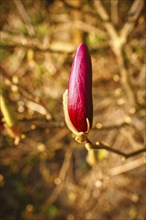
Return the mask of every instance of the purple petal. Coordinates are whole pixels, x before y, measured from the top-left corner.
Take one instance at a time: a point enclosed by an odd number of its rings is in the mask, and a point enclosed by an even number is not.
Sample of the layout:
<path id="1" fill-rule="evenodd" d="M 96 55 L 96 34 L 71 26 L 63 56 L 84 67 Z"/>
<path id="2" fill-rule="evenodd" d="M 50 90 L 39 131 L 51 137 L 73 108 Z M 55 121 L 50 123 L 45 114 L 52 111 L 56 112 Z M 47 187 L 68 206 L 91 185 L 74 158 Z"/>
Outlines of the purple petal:
<path id="1" fill-rule="evenodd" d="M 70 119 L 75 128 L 80 132 L 86 132 L 89 128 L 87 124 L 87 120 L 88 118 L 90 124 L 90 129 L 92 125 L 93 112 L 92 93 L 92 71 L 91 60 L 88 48 L 85 44 L 80 44 L 77 49 L 72 65 L 69 82 L 68 87 L 68 110 Z"/>

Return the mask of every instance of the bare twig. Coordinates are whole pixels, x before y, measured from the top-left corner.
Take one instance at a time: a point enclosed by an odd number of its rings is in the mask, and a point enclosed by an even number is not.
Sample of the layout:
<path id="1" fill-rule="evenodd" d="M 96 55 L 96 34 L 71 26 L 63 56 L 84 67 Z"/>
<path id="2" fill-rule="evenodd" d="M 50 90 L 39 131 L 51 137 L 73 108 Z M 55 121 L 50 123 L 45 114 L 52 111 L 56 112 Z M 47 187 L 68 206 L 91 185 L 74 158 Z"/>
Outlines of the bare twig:
<path id="1" fill-rule="evenodd" d="M 66 6 L 71 9 L 79 11 L 81 8 L 81 7 L 76 5 L 76 6 L 72 4 L 70 4 L 65 0 L 61 0 L 64 4 Z"/>
<path id="2" fill-rule="evenodd" d="M 121 82 L 127 94 L 129 101 L 131 105 L 136 106 L 138 104 L 137 101 L 136 93 L 134 91 L 130 81 L 129 74 L 127 67 L 127 60 L 126 60 L 127 58 L 123 49 L 123 47 L 120 52 L 117 55 L 117 59 L 118 61 L 121 74 Z"/>
<path id="3" fill-rule="evenodd" d="M 107 32 L 110 37 L 111 41 L 113 39 L 115 41 L 115 45 L 117 42 L 117 36 L 118 38 L 116 30 L 112 23 L 110 22 L 110 18 L 108 14 L 103 6 L 100 1 L 94 1 L 95 7 L 99 15 L 103 22 L 103 24 Z"/>
<path id="4" fill-rule="evenodd" d="M 99 28 L 95 27 L 80 20 L 76 20 L 75 23 L 75 27 L 76 27 L 83 31 L 91 33 L 92 32 L 96 33 L 97 35 L 98 33 L 98 37 L 99 36 L 103 39 L 107 39 L 107 33 Z"/>
<path id="5" fill-rule="evenodd" d="M 58 182 L 57 186 L 55 188 L 51 194 L 50 196 L 45 203 L 44 207 L 43 205 L 43 210 L 51 204 L 56 201 L 56 200 L 60 194 L 64 186 L 63 181 L 64 183 L 65 179 L 67 173 L 69 169 L 70 164 L 72 156 L 72 149 L 70 148 L 68 148 L 65 154 L 64 160 L 58 176 L 57 178 Z"/>
<path id="6" fill-rule="evenodd" d="M 27 43 L 23 44 L 19 43 L 7 43 L 3 42 L 0 46 L 0 48 L 9 50 L 19 48 L 23 48 L 27 50 L 27 49 L 31 49 L 35 51 L 46 53 L 48 52 L 50 53 L 67 54 L 71 55 L 71 54 L 75 52 L 75 48 L 72 46 L 71 45 L 68 47 L 69 44 L 64 43 L 63 42 L 61 47 L 59 47 L 54 45 L 54 48 L 53 46 L 47 47 L 42 48 L 42 47 L 35 44 L 31 44 Z M 109 46 L 107 42 L 103 42 L 90 50 L 92 52 L 94 51 L 95 52 L 99 50 L 104 48 L 105 49 L 109 49 Z"/>
<path id="7" fill-rule="evenodd" d="M 144 6 L 144 0 L 135 0 L 130 9 L 128 13 L 128 17 L 127 21 L 124 25 L 120 33 L 120 35 L 123 40 L 123 42 L 126 42 L 128 39 L 130 34 L 133 30 L 139 17 L 142 10 Z"/>
<path id="8" fill-rule="evenodd" d="M 21 0 L 14 0 L 14 2 L 19 13 L 25 23 L 25 25 L 30 36 L 34 36 L 35 35 L 35 31 L 33 26 L 32 26 L 30 18 L 26 10 L 25 9 L 24 5 L 23 5 Z"/>
<path id="9" fill-rule="evenodd" d="M 92 131 L 94 128 L 94 130 L 98 129 L 96 130 L 110 130 L 117 129 L 127 126 L 132 126 L 132 127 L 134 126 L 130 123 L 126 122 L 122 122 L 118 124 L 116 124 L 105 126 L 101 123 L 100 123 L 98 128 L 98 123 L 96 123 L 96 124 L 92 126 Z"/>
<path id="10" fill-rule="evenodd" d="M 116 25 L 117 27 L 118 23 L 118 7 L 119 1 L 117 0 L 111 0 L 111 19 L 115 26 Z"/>
<path id="11" fill-rule="evenodd" d="M 130 153 L 125 153 L 119 150 L 113 148 L 109 146 L 102 143 L 103 142 L 98 142 L 95 144 L 93 144 L 88 138 L 85 143 L 85 146 L 87 150 L 93 149 L 98 150 L 103 149 L 118 155 L 122 156 L 127 159 L 128 158 L 135 156 L 144 152 L 146 152 L 146 148 L 145 147 L 140 149 L 136 151 L 134 151 Z"/>
<path id="12" fill-rule="evenodd" d="M 112 23 L 111 24 L 109 16 L 107 12 L 101 3 L 101 1 L 95 1 L 95 6 L 98 13 L 103 22 L 103 24 L 109 36 L 111 41 L 110 44 L 111 48 L 115 54 L 117 58 L 119 64 L 121 75 L 121 81 L 126 92 L 130 101 L 132 104 L 133 106 L 135 103 L 135 96 L 133 95 L 133 91 L 129 83 L 129 79 L 126 67 L 126 62 L 124 62 L 123 57 L 122 51 L 123 43 L 121 40 L 122 40 L 116 30 Z"/>
<path id="13" fill-rule="evenodd" d="M 28 88 L 25 88 L 19 84 L 17 84 L 18 89 L 19 91 L 23 96 L 26 100 L 28 103 L 28 101 L 32 101 L 34 104 L 39 104 L 41 108 L 45 114 L 46 115 L 51 117 L 50 113 L 45 106 L 45 104 L 40 100 L 39 99 L 38 103 L 35 103 L 35 97 L 26 89 Z M 1 76 L 7 79 L 9 83 L 9 85 L 13 85 L 12 79 L 11 78 L 5 68 L 3 68 L 2 64 L 1 67 Z"/>
<path id="14" fill-rule="evenodd" d="M 129 15 L 127 22 L 124 25 L 119 35 L 118 31 L 115 28 L 113 24 L 110 22 L 110 18 L 106 10 L 102 4 L 100 0 L 94 2 L 96 9 L 99 15 L 103 22 L 103 24 L 106 30 L 110 37 L 111 41 L 111 45 L 114 52 L 116 54 L 118 53 L 118 49 L 121 50 L 121 49 L 126 42 L 129 36 L 129 35 L 133 30 L 142 10 L 144 6 L 144 0 L 138 1 L 140 0 L 135 0 L 129 11 L 128 15 Z"/>
<path id="15" fill-rule="evenodd" d="M 18 47 L 26 49 L 31 49 L 35 51 L 43 52 L 58 53 L 72 53 L 74 52 L 74 48 L 73 50 L 69 49 L 71 50 L 64 49 L 66 48 L 62 49 L 51 49 L 50 47 L 44 48 L 34 45 L 30 44 L 25 44 L 27 43 L 23 44 L 19 43 L 15 44 L 17 43 L 13 44 L 4 44 L 6 43 L 2 44 L 1 45 L 0 44 L 1 48 L 6 49 L 14 49 Z M 65 43 L 64 46 L 66 46 Z"/>
<path id="16" fill-rule="evenodd" d="M 110 38 L 110 44 L 111 48 L 116 56 L 119 64 L 119 68 L 121 73 L 121 82 L 126 92 L 131 105 L 138 105 L 136 94 L 134 92 L 131 83 L 129 79 L 129 73 L 127 67 L 127 57 L 124 51 L 124 46 L 128 39 L 129 35 L 133 30 L 135 26 L 136 22 L 139 17 L 142 10 L 144 6 L 144 0 L 138 1 L 140 0 L 135 0 L 130 10 L 129 11 L 129 16 L 131 16 L 132 14 L 133 20 L 129 19 L 125 24 L 120 33 L 115 29 L 114 25 L 110 22 L 110 18 L 106 10 L 102 4 L 100 0 L 96 1 L 94 1 L 94 4 L 97 11 L 99 15 L 103 22 L 103 24 Z"/>
<path id="17" fill-rule="evenodd" d="M 138 159 L 131 161 L 123 165 L 116 167 L 112 168 L 109 173 L 110 176 L 114 176 L 130 171 L 139 167 L 145 164 L 146 162 L 144 159 L 145 158 L 138 158 Z"/>
<path id="18" fill-rule="evenodd" d="M 68 136 L 69 131 L 65 128 L 63 129 L 62 129 L 55 135 L 49 140 L 46 142 L 46 145 L 50 147 L 48 147 L 48 152 L 50 153 L 52 151 L 59 149 L 60 147 L 57 143 L 61 141 L 67 134 Z"/>

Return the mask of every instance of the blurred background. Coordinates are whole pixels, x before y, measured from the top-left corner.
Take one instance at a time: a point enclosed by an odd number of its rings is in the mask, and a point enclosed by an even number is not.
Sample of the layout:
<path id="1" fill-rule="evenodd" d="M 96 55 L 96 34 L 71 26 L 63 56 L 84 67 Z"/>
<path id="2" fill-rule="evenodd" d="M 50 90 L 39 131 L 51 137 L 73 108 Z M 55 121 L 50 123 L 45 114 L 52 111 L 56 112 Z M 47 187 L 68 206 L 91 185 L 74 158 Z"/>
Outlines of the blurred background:
<path id="1" fill-rule="evenodd" d="M 0 40 L 1 83 L 0 140 L 0 220 L 7 220 L 128 220 L 144 220 L 146 213 L 146 198 L 144 153 L 125 160 L 120 156 L 104 150 L 95 151 L 96 161 L 90 163 L 87 158 L 87 152 L 82 144 L 76 143 L 73 136 L 66 126 L 64 120 L 62 101 L 63 93 L 67 87 L 73 56 L 78 45 L 83 42 L 88 45 L 92 59 L 93 73 L 93 88 L 94 116 L 93 127 L 90 132 L 89 137 L 93 143 L 99 141 L 127 153 L 143 148 L 145 125 L 144 121 L 145 113 L 145 74 L 144 49 L 146 45 L 145 34 L 144 0 L 36 0 L 6 0 L 0 2 L 0 27 L 1 31 Z"/>

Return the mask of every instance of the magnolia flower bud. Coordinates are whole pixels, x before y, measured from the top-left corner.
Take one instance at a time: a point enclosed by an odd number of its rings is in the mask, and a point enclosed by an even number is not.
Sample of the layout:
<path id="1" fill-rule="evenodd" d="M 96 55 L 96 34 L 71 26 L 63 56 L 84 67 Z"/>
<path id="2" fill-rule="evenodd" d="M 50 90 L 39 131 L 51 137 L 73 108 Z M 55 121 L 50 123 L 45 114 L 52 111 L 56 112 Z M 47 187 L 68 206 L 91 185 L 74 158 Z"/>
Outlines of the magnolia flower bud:
<path id="1" fill-rule="evenodd" d="M 85 44 L 80 44 L 77 49 L 72 65 L 69 81 L 68 86 L 68 96 L 66 97 L 67 101 L 67 111 L 69 123 L 66 121 L 69 128 L 75 133 L 79 132 L 88 133 L 92 125 L 93 113 L 92 92 L 92 71 L 91 60 L 88 48 Z"/>

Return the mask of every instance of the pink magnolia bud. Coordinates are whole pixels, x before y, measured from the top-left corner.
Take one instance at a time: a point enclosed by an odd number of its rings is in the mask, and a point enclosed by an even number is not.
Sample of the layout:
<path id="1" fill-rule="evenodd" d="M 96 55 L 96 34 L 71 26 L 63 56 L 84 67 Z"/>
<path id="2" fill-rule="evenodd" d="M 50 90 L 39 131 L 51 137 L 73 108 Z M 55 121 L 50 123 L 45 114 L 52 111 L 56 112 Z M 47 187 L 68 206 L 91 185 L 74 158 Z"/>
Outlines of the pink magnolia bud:
<path id="1" fill-rule="evenodd" d="M 92 71 L 91 60 L 88 48 L 85 44 L 80 44 L 77 49 L 72 65 L 69 81 L 68 88 L 68 112 L 70 120 L 78 132 L 83 132 L 88 133 L 92 125 L 93 113 L 92 92 Z"/>

